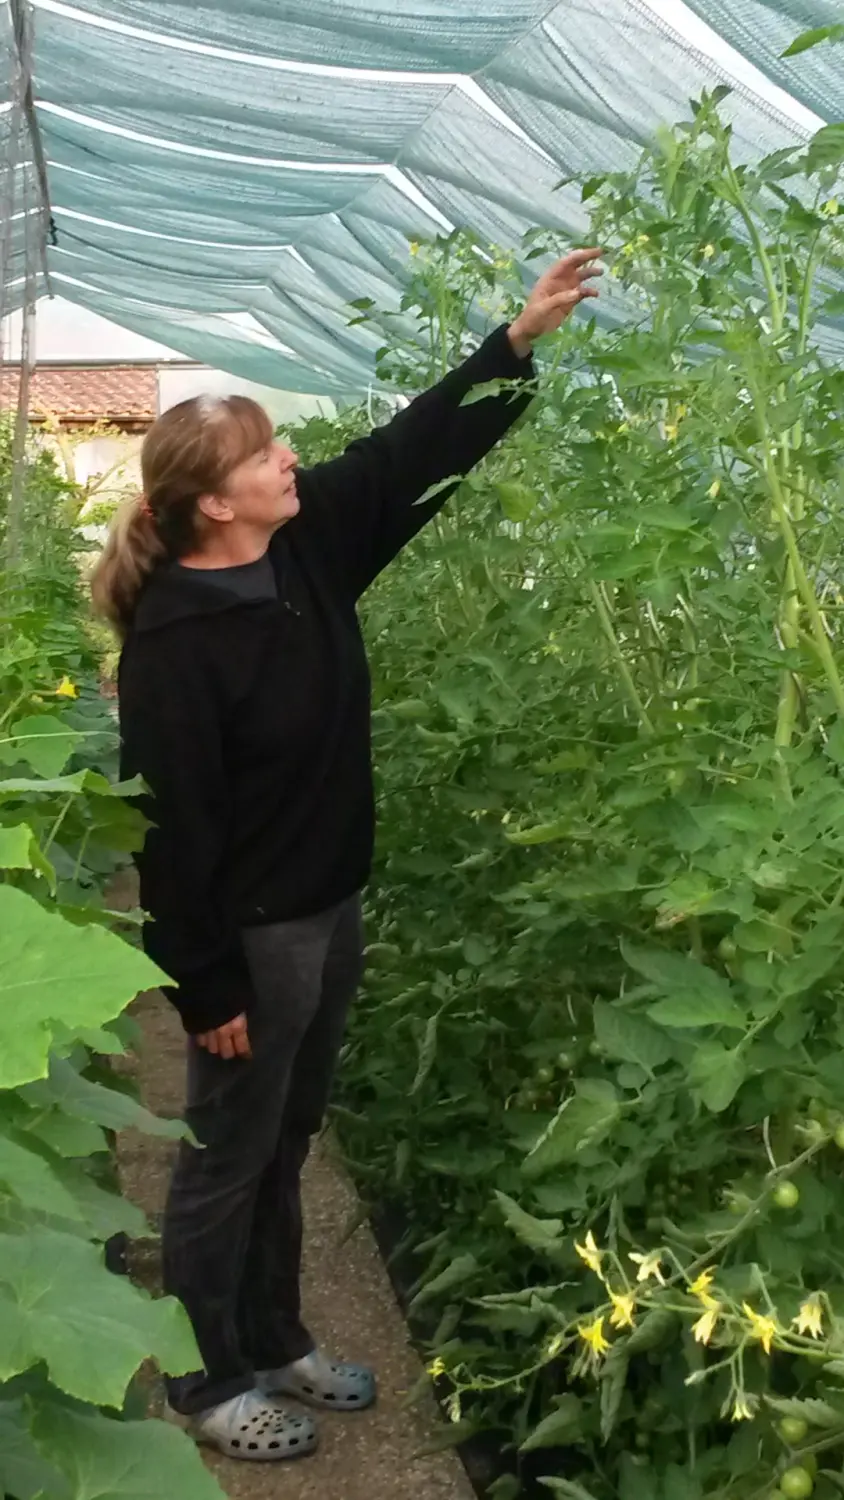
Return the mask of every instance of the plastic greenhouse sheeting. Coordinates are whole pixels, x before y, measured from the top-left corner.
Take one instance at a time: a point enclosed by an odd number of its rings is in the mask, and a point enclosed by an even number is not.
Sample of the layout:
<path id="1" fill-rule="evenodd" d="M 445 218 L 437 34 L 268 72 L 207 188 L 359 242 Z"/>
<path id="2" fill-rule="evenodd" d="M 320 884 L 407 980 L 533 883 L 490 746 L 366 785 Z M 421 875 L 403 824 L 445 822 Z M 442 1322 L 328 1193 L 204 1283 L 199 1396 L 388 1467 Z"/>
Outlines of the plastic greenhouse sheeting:
<path id="1" fill-rule="evenodd" d="M 818 48 L 786 60 L 780 54 L 800 31 L 844 20 L 844 0 L 567 0 L 476 0 L 254 0 L 35 0 L 34 83 L 58 237 L 49 259 L 53 290 L 182 352 L 262 383 L 335 396 L 363 390 L 373 379 L 375 351 L 394 328 L 408 330 L 397 309 L 410 264 L 408 242 L 462 224 L 511 249 L 536 224 L 558 231 L 561 248 L 581 238 L 588 224 L 577 186 L 560 187 L 566 176 L 628 167 L 658 124 L 686 116 L 689 99 L 719 82 L 733 86 L 724 108 L 733 122 L 737 154 L 747 160 L 808 137 L 821 124 L 844 117 L 844 72 L 841 49 Z M 376 326 L 349 328 L 348 301 L 366 295 L 376 303 Z M 601 305 L 602 319 L 624 317 L 624 301 L 614 289 Z M 830 325 L 826 345 L 841 353 L 844 333 Z"/>

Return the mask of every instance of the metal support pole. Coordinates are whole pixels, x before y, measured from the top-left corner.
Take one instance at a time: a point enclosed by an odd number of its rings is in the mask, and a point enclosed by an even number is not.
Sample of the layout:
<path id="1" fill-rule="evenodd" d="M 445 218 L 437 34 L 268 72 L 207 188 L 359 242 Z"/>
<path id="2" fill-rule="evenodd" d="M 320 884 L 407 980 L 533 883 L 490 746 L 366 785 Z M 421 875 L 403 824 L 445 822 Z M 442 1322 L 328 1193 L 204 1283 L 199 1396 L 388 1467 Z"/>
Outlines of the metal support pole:
<path id="1" fill-rule="evenodd" d="M 33 162 L 39 187 L 41 203 L 42 227 L 39 249 L 43 275 L 48 295 L 52 298 L 53 293 L 47 258 L 47 244 L 53 233 L 53 222 L 46 159 L 34 100 L 31 67 L 32 45 L 32 27 L 31 8 L 26 0 L 9 0 L 13 32 L 21 78 L 21 102 L 32 149 Z"/>

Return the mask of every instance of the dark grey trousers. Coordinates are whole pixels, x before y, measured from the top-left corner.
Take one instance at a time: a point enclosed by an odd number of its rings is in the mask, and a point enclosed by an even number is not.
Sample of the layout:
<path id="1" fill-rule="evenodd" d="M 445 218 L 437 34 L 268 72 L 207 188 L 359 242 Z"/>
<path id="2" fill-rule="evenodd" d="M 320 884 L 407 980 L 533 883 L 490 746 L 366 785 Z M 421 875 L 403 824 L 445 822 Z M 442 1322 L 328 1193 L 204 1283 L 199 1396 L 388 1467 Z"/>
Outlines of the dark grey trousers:
<path id="1" fill-rule="evenodd" d="M 302 1241 L 300 1177 L 312 1136 L 322 1124 L 349 1008 L 362 972 L 362 934 L 359 897 L 315 917 L 249 930 L 243 934 L 256 999 L 248 1018 L 252 1059 L 221 1060 L 190 1040 L 188 1047 L 187 1119 L 204 1150 L 181 1144 L 167 1202 L 163 1234 L 164 1289 L 181 1300 L 194 1328 L 205 1370 L 167 1383 L 171 1406 L 190 1415 L 254 1387 L 254 1371 L 286 1365 L 311 1351 L 314 1343 L 301 1321 L 299 1284 Z"/>

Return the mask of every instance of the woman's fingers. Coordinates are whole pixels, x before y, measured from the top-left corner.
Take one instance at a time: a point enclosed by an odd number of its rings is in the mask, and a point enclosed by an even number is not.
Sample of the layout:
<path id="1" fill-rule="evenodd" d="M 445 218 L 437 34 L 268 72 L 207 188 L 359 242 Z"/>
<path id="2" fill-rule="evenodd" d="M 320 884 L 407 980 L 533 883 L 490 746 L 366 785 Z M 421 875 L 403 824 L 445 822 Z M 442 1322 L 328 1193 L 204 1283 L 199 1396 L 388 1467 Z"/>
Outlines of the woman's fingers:
<path id="1" fill-rule="evenodd" d="M 601 257 L 601 251 L 589 250 L 572 254 L 561 259 L 546 274 L 549 283 L 554 284 L 564 281 L 570 283 L 603 276 L 603 267 L 596 263 Z"/>
<path id="2" fill-rule="evenodd" d="M 233 1029 L 233 1039 L 236 1055 L 246 1058 L 251 1058 L 252 1054 L 248 1033 L 248 1027 L 246 1017 L 241 1015 L 232 1025 Z"/>
<path id="3" fill-rule="evenodd" d="M 251 1058 L 252 1054 L 248 1033 L 247 1017 L 243 1014 L 224 1025 L 206 1033 L 195 1036 L 196 1043 L 212 1054 L 219 1056 L 226 1061 L 236 1057 Z"/>
<path id="4" fill-rule="evenodd" d="M 217 1034 L 218 1044 L 218 1054 L 224 1060 L 231 1060 L 235 1055 L 235 1046 L 230 1027 L 220 1027 Z"/>

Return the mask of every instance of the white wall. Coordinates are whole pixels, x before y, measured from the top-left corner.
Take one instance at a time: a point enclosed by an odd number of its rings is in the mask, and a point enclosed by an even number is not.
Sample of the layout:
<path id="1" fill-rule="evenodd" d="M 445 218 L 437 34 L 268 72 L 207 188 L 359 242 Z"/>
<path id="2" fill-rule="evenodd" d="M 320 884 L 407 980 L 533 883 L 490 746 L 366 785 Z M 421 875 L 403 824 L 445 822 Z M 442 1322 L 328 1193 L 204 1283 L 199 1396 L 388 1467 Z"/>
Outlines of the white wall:
<path id="1" fill-rule="evenodd" d="M 290 393 L 257 385 L 229 374 L 201 367 L 177 367 L 170 369 L 161 369 L 159 373 L 159 410 L 163 411 L 183 400 L 205 393 L 220 396 L 235 394 L 248 395 L 262 404 L 276 425 L 290 424 L 312 415 L 334 415 L 335 407 L 330 398 Z"/>
<path id="2" fill-rule="evenodd" d="M 138 360 L 166 361 L 184 359 L 181 355 L 116 325 L 94 313 L 61 298 L 40 298 L 36 310 L 36 359 L 43 363 L 68 361 L 117 363 Z M 6 319 L 3 326 L 3 357 L 9 360 L 19 360 L 22 315 L 18 312 Z"/>

